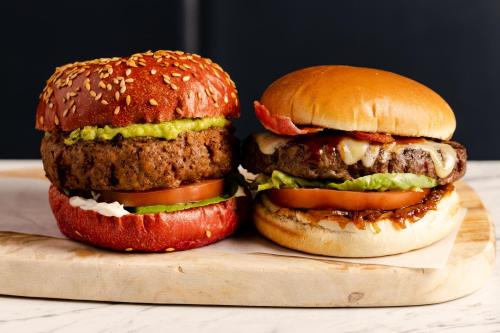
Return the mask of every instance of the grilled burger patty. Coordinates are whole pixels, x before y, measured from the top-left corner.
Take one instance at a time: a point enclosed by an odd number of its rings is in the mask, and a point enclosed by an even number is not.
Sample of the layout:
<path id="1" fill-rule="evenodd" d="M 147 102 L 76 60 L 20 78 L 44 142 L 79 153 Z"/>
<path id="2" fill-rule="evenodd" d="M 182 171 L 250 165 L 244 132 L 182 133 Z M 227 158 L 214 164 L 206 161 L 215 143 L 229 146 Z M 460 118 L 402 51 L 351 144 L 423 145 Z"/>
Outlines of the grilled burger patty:
<path id="1" fill-rule="evenodd" d="M 237 142 L 228 128 L 211 128 L 203 131 L 182 133 L 177 139 L 168 141 L 163 139 L 147 138 L 131 138 L 125 139 L 119 135 L 110 141 L 79 141 L 72 145 L 65 145 L 63 136 L 59 133 L 53 133 L 48 137 L 43 138 L 41 146 L 41 152 L 44 168 L 47 176 L 51 182 L 61 189 L 78 190 L 119 190 L 142 191 L 157 188 L 173 188 L 205 179 L 222 178 L 232 169 L 236 160 L 235 154 Z"/>
<path id="2" fill-rule="evenodd" d="M 447 184 L 455 181 L 463 176 L 465 172 L 467 155 L 466 150 L 461 144 L 451 141 L 443 142 L 452 146 L 457 154 L 457 162 L 452 172 L 445 178 L 438 178 L 433 162 L 429 153 L 421 149 L 408 148 L 399 153 L 389 152 L 381 148 L 372 167 L 365 167 L 361 161 L 352 165 L 345 164 L 336 146 L 317 140 L 294 140 L 276 149 L 274 153 L 269 155 L 262 153 L 254 137 L 250 136 L 243 142 L 242 165 L 252 173 L 270 173 L 274 170 L 279 170 L 294 176 L 310 179 L 329 179 L 342 181 L 376 173 L 411 173 L 428 176 L 437 179 L 439 184 Z"/>

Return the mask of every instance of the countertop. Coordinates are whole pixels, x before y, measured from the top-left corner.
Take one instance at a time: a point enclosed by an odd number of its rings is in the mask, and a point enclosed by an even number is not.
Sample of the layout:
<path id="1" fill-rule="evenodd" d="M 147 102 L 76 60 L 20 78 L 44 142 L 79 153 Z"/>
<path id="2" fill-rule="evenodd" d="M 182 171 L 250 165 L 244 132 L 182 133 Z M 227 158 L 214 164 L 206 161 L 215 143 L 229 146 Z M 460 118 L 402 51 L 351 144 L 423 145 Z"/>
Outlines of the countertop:
<path id="1" fill-rule="evenodd" d="M 483 289 L 467 297 L 442 304 L 412 307 L 374 308 L 335 308 L 331 309 L 283 308 L 260 308 L 205 306 L 146 305 L 96 302 L 69 301 L 0 296 L 0 332 L 140 332 L 144 331 L 221 332 L 320 332 L 324 331 L 347 332 L 420 332 L 441 331 L 466 332 L 485 332 L 500 331 L 500 271 L 497 265 L 493 275 Z M 465 179 L 479 193 L 497 226 L 497 242 L 500 228 L 500 161 L 470 161 Z M 0 161 L 0 170 L 14 168 L 40 166 L 40 161 L 5 161 Z M 497 259 L 500 253 L 497 246 Z M 258 289 L 259 282 L 255 281 Z"/>

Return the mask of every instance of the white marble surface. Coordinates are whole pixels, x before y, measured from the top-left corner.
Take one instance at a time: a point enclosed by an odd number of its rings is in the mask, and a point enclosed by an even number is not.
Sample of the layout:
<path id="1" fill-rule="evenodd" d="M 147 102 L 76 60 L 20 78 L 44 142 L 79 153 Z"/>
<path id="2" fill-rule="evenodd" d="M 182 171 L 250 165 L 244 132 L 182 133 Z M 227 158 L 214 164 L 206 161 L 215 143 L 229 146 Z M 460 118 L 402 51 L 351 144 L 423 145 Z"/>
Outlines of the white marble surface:
<path id="1" fill-rule="evenodd" d="M 0 296 L 0 332 L 154 332 L 158 331 L 207 332 L 322 332 L 326 331 L 341 332 L 421 332 L 443 331 L 464 332 L 500 332 L 500 271 L 497 266 L 491 279 L 483 289 L 472 295 L 447 303 L 428 306 L 389 308 L 339 309 L 307 309 L 257 308 L 202 306 L 167 306 L 49 300 Z M 497 241 L 500 227 L 500 161 L 496 162 L 470 162 L 466 180 L 479 192 L 497 225 Z M 0 161 L 0 170 L 16 167 L 29 167 L 39 165 L 39 161 Z M 497 259 L 500 253 L 497 247 Z"/>

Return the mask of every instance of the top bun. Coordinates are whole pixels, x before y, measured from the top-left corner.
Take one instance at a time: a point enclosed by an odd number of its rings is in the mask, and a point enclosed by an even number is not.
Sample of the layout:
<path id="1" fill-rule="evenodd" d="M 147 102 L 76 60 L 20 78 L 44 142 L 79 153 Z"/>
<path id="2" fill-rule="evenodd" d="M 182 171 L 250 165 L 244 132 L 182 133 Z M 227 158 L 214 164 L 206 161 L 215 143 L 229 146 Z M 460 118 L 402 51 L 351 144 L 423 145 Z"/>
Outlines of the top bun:
<path id="1" fill-rule="evenodd" d="M 157 123 L 182 118 L 193 118 L 215 116 L 239 116 L 239 103 L 234 83 L 223 69 L 209 59 L 180 51 L 161 51 L 138 53 L 128 57 L 103 58 L 84 62 L 77 62 L 57 68 L 55 72 L 49 79 L 41 94 L 37 110 L 36 129 L 47 131 L 57 130 L 69 131 L 89 125 L 100 126 L 124 126 L 136 123 Z"/>
<path id="2" fill-rule="evenodd" d="M 316 66 L 292 72 L 272 83 L 263 94 L 261 101 L 269 110 L 273 114 L 290 117 L 295 125 L 311 125 L 340 130 L 388 133 L 394 135 L 448 139 L 452 136 L 456 126 L 455 116 L 449 105 L 436 93 L 422 84 L 405 77 L 389 72 L 375 69 L 345 66 Z"/>

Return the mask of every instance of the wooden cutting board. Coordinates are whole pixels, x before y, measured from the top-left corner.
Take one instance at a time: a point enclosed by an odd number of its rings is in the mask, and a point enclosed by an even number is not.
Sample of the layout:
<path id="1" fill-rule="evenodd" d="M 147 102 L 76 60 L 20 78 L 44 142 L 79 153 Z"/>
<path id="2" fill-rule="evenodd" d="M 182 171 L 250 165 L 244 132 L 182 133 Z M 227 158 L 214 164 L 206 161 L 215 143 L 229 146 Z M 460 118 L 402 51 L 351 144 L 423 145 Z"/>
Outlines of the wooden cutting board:
<path id="1" fill-rule="evenodd" d="M 158 254 L 125 254 L 96 249 L 68 240 L 0 231 L 0 294 L 35 297 L 106 301 L 175 304 L 194 304 L 303 307 L 346 307 L 418 305 L 448 301 L 471 293 L 480 288 L 493 270 L 495 259 L 495 247 L 494 226 L 480 199 L 473 189 L 461 181 L 457 185 L 463 206 L 469 210 L 459 232 L 447 266 L 442 269 L 420 269 L 358 264 L 263 254 L 228 254 L 185 252 Z M 0 173 L 0 177 L 43 177 L 41 170 L 19 170 Z"/>

